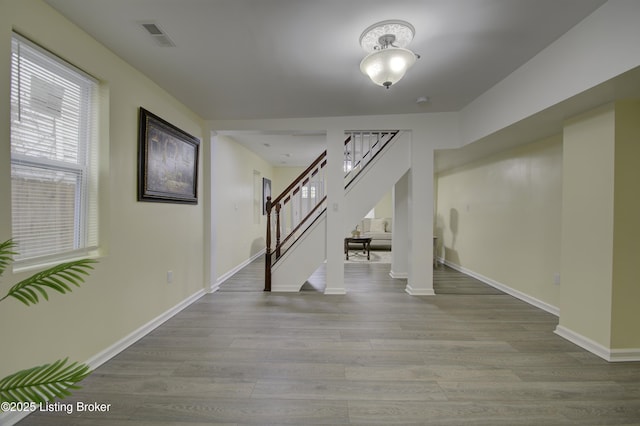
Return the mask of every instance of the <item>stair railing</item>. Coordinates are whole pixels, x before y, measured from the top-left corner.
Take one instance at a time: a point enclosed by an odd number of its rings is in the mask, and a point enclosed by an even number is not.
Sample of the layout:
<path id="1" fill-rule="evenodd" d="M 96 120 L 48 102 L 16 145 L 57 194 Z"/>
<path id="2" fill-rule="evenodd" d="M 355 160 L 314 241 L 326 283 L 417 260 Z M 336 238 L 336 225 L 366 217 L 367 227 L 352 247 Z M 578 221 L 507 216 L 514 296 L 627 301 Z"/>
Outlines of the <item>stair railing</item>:
<path id="1" fill-rule="evenodd" d="M 268 196 L 266 205 L 267 217 L 266 251 L 265 260 L 265 291 L 271 291 L 271 268 L 281 257 L 286 251 L 320 215 L 326 208 L 325 178 L 326 150 L 277 197 L 273 200 Z M 273 235 L 275 235 L 275 250 L 272 250 L 272 243 Z"/>
<path id="2" fill-rule="evenodd" d="M 265 266 L 265 286 L 264 291 L 271 291 L 271 268 L 293 244 L 314 222 L 326 209 L 326 199 L 325 184 L 326 150 L 276 198 L 267 197 L 266 205 L 267 219 Z M 398 131 L 349 131 L 344 133 L 348 136 L 344 143 L 344 161 L 345 183 L 345 189 L 376 155 L 397 135 Z M 275 248 L 272 247 L 275 234 Z"/>
<path id="3" fill-rule="evenodd" d="M 348 135 L 344 145 L 344 157 L 345 189 L 351 184 L 355 178 L 374 157 L 398 134 L 397 130 L 390 131 L 388 130 L 380 131 L 352 131 L 344 132 Z"/>

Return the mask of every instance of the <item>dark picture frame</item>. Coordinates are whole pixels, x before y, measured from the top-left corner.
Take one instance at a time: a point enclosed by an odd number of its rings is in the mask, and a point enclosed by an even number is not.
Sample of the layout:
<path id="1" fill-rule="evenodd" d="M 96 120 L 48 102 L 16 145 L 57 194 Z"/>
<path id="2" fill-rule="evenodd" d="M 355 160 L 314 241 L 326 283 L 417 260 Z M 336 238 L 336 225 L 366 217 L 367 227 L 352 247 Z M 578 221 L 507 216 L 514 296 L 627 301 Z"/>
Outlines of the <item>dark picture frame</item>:
<path id="1" fill-rule="evenodd" d="M 197 192 L 199 151 L 200 140 L 187 133 L 145 109 L 140 106 L 139 113 L 138 159 L 138 201 L 190 204 L 198 204 Z"/>
<path id="2" fill-rule="evenodd" d="M 267 214 L 267 207 L 266 209 L 267 197 L 271 197 L 271 180 L 263 177 L 263 197 L 262 210 L 262 214 L 265 215 Z"/>

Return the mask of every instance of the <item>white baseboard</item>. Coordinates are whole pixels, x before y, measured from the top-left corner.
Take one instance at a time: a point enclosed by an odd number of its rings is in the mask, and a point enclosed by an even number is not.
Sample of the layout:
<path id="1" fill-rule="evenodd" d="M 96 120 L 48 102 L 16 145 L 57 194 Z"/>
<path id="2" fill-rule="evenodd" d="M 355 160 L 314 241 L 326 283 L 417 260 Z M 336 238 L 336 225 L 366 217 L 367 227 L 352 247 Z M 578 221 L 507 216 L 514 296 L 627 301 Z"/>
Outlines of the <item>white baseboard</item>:
<path id="1" fill-rule="evenodd" d="M 630 349 L 614 349 L 610 350 L 610 362 L 640 362 L 640 348 L 634 348 Z"/>
<path id="2" fill-rule="evenodd" d="M 445 259 L 439 259 L 437 261 L 458 271 L 477 279 L 482 282 L 489 285 L 510 295 L 545 311 L 559 317 L 560 311 L 558 307 L 552 305 L 542 301 L 508 286 L 463 267 L 453 263 Z"/>
<path id="3" fill-rule="evenodd" d="M 156 328 L 203 296 L 206 292 L 202 289 L 192 295 L 149 322 L 140 327 L 104 350 L 93 356 L 85 362 L 93 370 L 97 368 L 114 357 L 140 339 L 148 334 Z M 31 413 L 28 412 L 2 412 L 0 415 L 0 425 L 13 426 Z"/>
<path id="4" fill-rule="evenodd" d="M 220 276 L 215 282 L 211 284 L 208 290 L 210 294 L 211 293 L 216 292 L 225 281 L 248 265 L 255 260 L 266 253 L 266 249 L 262 249 L 251 257 L 227 272 Z"/>
<path id="5" fill-rule="evenodd" d="M 210 285 L 207 291 L 209 293 L 213 293 L 217 292 L 220 288 L 221 284 L 218 280 Z"/>
<path id="6" fill-rule="evenodd" d="M 610 349 L 592 340 L 561 325 L 558 325 L 554 331 L 558 335 L 609 362 L 621 362 L 640 361 L 640 348 L 630 349 Z"/>
<path id="7" fill-rule="evenodd" d="M 391 270 L 389 274 L 390 277 L 396 279 L 408 279 L 408 273 L 406 272 L 396 272 L 392 270 Z"/>
<path id="8" fill-rule="evenodd" d="M 16 424 L 32 413 L 28 411 L 24 412 L 15 411 L 13 412 L 0 412 L 0 425 L 12 426 Z"/>
<path id="9" fill-rule="evenodd" d="M 434 292 L 433 288 L 423 289 L 416 289 L 411 286 L 412 285 L 407 285 L 405 288 L 405 292 L 413 296 L 435 296 L 435 292 Z"/>
<path id="10" fill-rule="evenodd" d="M 28 416 L 31 412 L 21 412 L 15 411 L 13 412 L 0 412 L 0 425 L 12 426 L 16 424 L 23 419 Z"/>

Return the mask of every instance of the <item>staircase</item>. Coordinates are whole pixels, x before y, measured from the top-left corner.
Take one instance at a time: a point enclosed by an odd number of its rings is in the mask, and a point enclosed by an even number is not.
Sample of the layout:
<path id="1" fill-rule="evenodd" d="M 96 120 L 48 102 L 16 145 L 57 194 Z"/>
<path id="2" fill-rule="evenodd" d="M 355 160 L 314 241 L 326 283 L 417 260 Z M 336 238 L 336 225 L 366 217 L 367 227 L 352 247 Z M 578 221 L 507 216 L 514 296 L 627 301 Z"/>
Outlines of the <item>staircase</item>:
<path id="1" fill-rule="evenodd" d="M 275 199 L 267 198 L 267 219 L 265 269 L 265 291 L 296 292 L 326 258 L 326 204 L 325 179 L 327 171 L 326 150 Z M 345 174 L 345 236 L 361 219 L 402 176 L 410 168 L 410 134 L 398 131 L 350 131 L 345 133 L 343 170 Z"/>

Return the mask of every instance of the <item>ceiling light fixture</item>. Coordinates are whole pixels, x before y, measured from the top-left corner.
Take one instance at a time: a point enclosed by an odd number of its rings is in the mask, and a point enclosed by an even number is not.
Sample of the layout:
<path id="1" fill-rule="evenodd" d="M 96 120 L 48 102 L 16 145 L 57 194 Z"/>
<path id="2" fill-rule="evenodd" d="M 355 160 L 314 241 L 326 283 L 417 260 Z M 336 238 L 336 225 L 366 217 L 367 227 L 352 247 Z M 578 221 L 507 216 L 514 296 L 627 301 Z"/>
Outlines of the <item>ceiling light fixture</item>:
<path id="1" fill-rule="evenodd" d="M 414 27 L 407 22 L 398 20 L 387 20 L 372 25 L 363 32 L 360 38 L 360 44 L 365 51 L 370 53 L 361 61 L 360 68 L 363 73 L 369 76 L 375 84 L 388 88 L 399 81 L 410 67 L 414 64 L 419 55 L 405 48 L 413 39 L 415 32 Z"/>

